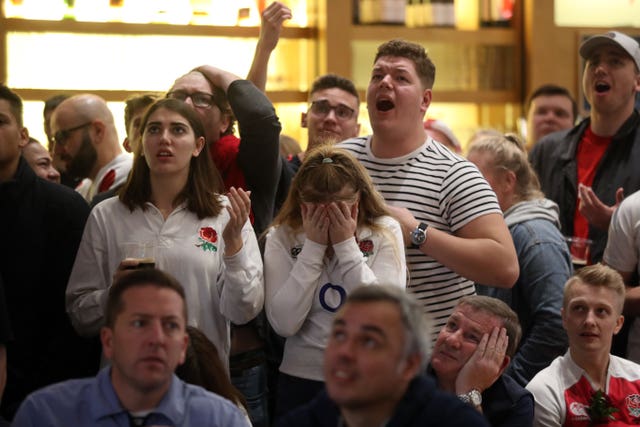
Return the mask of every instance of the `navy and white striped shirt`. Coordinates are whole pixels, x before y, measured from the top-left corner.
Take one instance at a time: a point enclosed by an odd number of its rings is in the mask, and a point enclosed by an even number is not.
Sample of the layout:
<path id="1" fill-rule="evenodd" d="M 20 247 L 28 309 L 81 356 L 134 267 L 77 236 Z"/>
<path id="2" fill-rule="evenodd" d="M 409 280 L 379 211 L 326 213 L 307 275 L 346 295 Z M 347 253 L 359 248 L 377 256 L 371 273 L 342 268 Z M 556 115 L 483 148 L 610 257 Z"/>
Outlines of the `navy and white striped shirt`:
<path id="1" fill-rule="evenodd" d="M 413 152 L 401 157 L 380 159 L 374 156 L 370 148 L 371 136 L 348 139 L 340 143 L 339 147 L 350 151 L 368 171 L 375 185 L 389 205 L 408 208 L 416 219 L 438 229 L 452 234 L 473 220 L 484 215 L 495 213 L 502 214 L 495 194 L 475 165 L 450 151 L 439 143 L 428 137 L 423 145 Z M 407 287 L 424 306 L 424 312 L 430 314 L 433 322 L 431 334 L 434 340 L 461 297 L 476 293 L 473 282 L 459 275 L 417 249 L 406 249 L 409 282 Z"/>

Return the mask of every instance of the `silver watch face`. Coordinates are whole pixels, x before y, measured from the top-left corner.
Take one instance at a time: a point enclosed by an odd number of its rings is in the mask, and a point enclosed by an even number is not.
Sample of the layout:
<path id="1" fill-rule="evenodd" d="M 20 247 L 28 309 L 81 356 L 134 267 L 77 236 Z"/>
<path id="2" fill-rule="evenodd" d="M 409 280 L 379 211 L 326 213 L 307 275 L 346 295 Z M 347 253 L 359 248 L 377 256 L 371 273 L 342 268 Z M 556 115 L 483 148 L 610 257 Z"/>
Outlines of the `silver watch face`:
<path id="1" fill-rule="evenodd" d="M 411 243 L 418 246 L 425 242 L 426 238 L 426 234 L 425 231 L 420 228 L 417 228 L 411 232 Z"/>
<path id="2" fill-rule="evenodd" d="M 477 390 L 472 390 L 469 392 L 469 396 L 471 403 L 475 406 L 480 406 L 482 402 L 482 398 L 481 393 Z"/>

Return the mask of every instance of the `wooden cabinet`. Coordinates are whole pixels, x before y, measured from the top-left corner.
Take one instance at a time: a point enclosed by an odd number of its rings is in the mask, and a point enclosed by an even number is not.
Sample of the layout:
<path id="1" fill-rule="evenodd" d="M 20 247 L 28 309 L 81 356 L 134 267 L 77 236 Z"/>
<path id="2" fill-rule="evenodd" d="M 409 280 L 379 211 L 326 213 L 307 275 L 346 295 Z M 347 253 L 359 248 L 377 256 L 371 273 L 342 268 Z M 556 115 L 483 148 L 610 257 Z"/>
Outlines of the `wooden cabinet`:
<path id="1" fill-rule="evenodd" d="M 396 25 L 353 25 L 353 2 L 349 0 L 306 0 L 313 25 L 303 28 L 288 26 L 283 30 L 282 39 L 270 62 L 267 93 L 277 106 L 285 131 L 304 143 L 307 135 L 299 129 L 299 113 L 304 108 L 310 83 L 320 74 L 334 72 L 352 79 L 364 94 L 376 48 L 381 42 L 397 37 L 419 42 L 427 48 L 437 66 L 433 105 L 451 105 L 444 118 L 465 140 L 476 127 L 493 127 L 506 131 L 514 131 L 522 100 L 522 64 L 521 15 L 518 1 L 511 28 L 481 28 L 477 30 L 459 30 L 452 28 L 408 28 Z M 118 22 L 81 22 L 70 20 L 47 21 L 0 17 L 0 80 L 14 88 L 27 101 L 41 101 L 57 93 L 93 92 L 112 102 L 120 102 L 131 94 L 147 91 L 165 91 L 177 76 L 202 63 L 212 63 L 242 76 L 248 71 L 259 31 L 258 27 L 122 23 Z M 366 112 L 363 108 L 363 129 L 367 131 Z"/>
<path id="2" fill-rule="evenodd" d="M 459 30 L 452 28 L 429 27 L 425 28 L 409 28 L 393 25 L 358 25 L 352 23 L 353 3 L 348 1 L 328 1 L 326 14 L 328 18 L 319 28 L 326 41 L 321 62 L 326 64 L 326 70 L 351 77 L 360 89 L 364 89 L 363 82 L 368 81 L 368 76 L 377 46 L 384 41 L 394 38 L 400 38 L 423 44 L 436 64 L 436 78 L 433 97 L 439 102 L 502 103 L 521 101 L 521 45 L 519 12 L 514 16 L 512 28 L 481 28 L 477 30 Z"/>
<path id="3" fill-rule="evenodd" d="M 149 75 L 159 72 L 158 67 L 176 66 L 184 72 L 188 71 L 192 60 L 189 43 L 176 50 L 173 43 L 164 50 L 161 43 L 188 41 L 198 38 L 222 41 L 247 41 L 243 50 L 235 53 L 237 57 L 221 56 L 214 50 L 194 52 L 200 63 L 213 63 L 225 69 L 225 64 L 242 57 L 250 64 L 259 31 L 259 27 L 222 27 L 160 24 L 139 24 L 104 22 L 80 22 L 68 20 L 54 21 L 16 19 L 0 17 L 0 80 L 13 86 L 26 100 L 43 99 L 61 92 L 70 94 L 89 91 L 99 94 L 109 101 L 119 101 L 134 93 L 145 91 L 162 91 L 169 87 L 171 80 L 167 80 L 161 87 L 126 88 L 133 75 Z M 276 51 L 273 65 L 289 72 L 281 75 L 270 75 L 269 86 L 278 86 L 268 94 L 274 102 L 305 102 L 307 81 L 317 72 L 315 64 L 295 68 L 286 66 L 290 61 L 278 67 L 278 59 L 299 56 L 299 50 L 311 50 L 308 55 L 313 61 L 317 32 L 316 28 L 298 28 L 288 27 L 283 30 L 283 48 Z M 160 44 L 159 53 L 149 45 L 148 50 L 142 50 L 138 53 L 118 52 L 120 46 L 116 45 L 113 52 L 104 49 L 100 52 L 95 52 L 91 45 L 71 44 L 64 46 L 52 44 L 56 35 L 72 35 L 77 42 L 84 38 L 89 41 L 112 37 L 111 42 L 118 42 L 117 37 L 122 35 L 124 44 L 132 42 L 126 37 L 147 37 Z M 95 73 L 98 80 L 94 87 L 47 87 L 38 81 L 46 81 L 56 68 L 70 74 L 76 72 Z M 12 80 L 25 81 L 19 76 L 9 74 L 25 74 L 27 70 L 10 70 L 9 60 L 13 59 L 36 70 L 40 78 L 27 86 L 12 85 Z M 114 63 L 114 58 L 118 58 L 138 57 L 141 61 L 127 69 L 127 63 Z M 32 37 L 33 50 L 17 52 L 26 42 L 20 36 Z M 45 63 L 40 55 L 52 50 L 58 52 Z M 101 69 L 115 68 L 113 75 L 99 75 Z M 87 59 L 103 59 L 100 63 L 87 63 Z M 119 89 L 109 88 L 115 85 L 123 87 Z M 294 56 L 286 49 L 296 51 Z M 240 75 L 246 74 L 248 67 L 243 71 Z M 178 78 L 179 74 L 173 74 L 172 78 Z M 95 46 L 95 51 L 103 47 Z"/>

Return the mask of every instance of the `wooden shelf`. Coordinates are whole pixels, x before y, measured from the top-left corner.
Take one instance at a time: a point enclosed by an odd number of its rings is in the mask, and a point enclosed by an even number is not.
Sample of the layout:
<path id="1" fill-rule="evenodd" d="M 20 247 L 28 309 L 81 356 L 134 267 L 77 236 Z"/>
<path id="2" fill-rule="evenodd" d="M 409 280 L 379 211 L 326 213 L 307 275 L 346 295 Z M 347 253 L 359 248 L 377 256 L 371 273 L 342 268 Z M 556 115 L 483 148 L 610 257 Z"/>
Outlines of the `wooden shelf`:
<path id="1" fill-rule="evenodd" d="M 433 27 L 417 28 L 409 28 L 401 26 L 383 25 L 352 25 L 351 40 L 387 40 L 391 38 L 400 38 L 408 40 L 418 41 L 429 40 L 430 42 L 445 43 L 473 44 L 478 45 L 499 45 L 509 46 L 516 45 L 519 39 L 514 28 L 482 28 L 474 31 L 466 30 L 458 30 L 454 28 Z"/>
<path id="2" fill-rule="evenodd" d="M 15 92 L 19 94 L 24 101 L 39 101 L 61 93 L 72 95 L 87 93 L 92 93 L 97 95 L 109 102 L 120 102 L 130 96 L 147 92 L 143 91 L 111 90 L 103 90 L 89 89 L 85 90 L 71 89 L 36 89 L 12 88 Z M 267 95 L 273 103 L 302 103 L 307 101 L 307 93 L 304 91 L 284 90 L 282 91 L 267 91 Z M 162 92 L 157 94 L 161 96 Z"/>
<path id="3" fill-rule="evenodd" d="M 432 102 L 437 103 L 516 103 L 521 101 L 512 90 L 478 90 L 474 91 L 458 90 L 435 90 L 433 93 L 433 97 Z M 366 90 L 359 90 L 360 100 L 366 100 Z"/>
<path id="4" fill-rule="evenodd" d="M 82 22 L 71 20 L 52 21 L 40 20 L 30 20 L 0 17 L 0 28 L 7 32 L 54 32 L 77 33 L 107 34 L 144 35 L 193 36 L 248 38 L 257 38 L 259 34 L 259 27 L 219 26 L 193 25 L 179 25 L 156 23 L 144 24 L 113 22 Z M 282 33 L 281 38 L 302 39 L 313 39 L 318 37 L 317 28 L 284 27 Z"/>

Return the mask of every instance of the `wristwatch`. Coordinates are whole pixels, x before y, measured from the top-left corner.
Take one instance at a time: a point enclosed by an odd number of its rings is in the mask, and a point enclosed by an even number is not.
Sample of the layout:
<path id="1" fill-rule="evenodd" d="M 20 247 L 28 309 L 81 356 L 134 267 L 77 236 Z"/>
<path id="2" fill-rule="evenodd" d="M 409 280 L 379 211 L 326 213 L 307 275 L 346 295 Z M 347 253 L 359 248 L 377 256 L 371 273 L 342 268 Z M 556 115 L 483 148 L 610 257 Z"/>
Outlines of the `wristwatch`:
<path id="1" fill-rule="evenodd" d="M 413 230 L 410 235 L 411 248 L 418 248 L 426 241 L 427 235 L 426 233 L 428 226 L 425 222 L 420 222 L 416 229 Z"/>
<path id="2" fill-rule="evenodd" d="M 480 392 L 476 389 L 473 389 L 467 393 L 459 395 L 458 396 L 458 397 L 462 402 L 473 405 L 475 407 L 480 407 L 482 403 L 482 396 Z"/>

